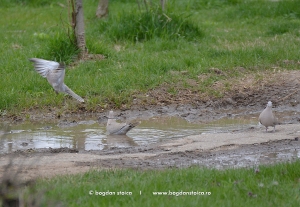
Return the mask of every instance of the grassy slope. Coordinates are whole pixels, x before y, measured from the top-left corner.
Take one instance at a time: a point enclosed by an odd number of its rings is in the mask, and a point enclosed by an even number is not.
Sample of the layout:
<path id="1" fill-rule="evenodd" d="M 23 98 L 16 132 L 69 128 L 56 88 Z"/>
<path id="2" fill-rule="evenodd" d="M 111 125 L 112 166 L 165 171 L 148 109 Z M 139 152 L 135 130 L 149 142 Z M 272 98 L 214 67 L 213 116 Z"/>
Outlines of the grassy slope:
<path id="1" fill-rule="evenodd" d="M 243 67 L 249 72 L 260 70 L 271 70 L 275 67 L 280 68 L 299 69 L 299 64 L 283 64 L 283 60 L 298 60 L 299 36 L 299 26 L 300 26 L 298 1 L 223 1 L 219 0 L 211 1 L 170 1 L 167 15 L 171 16 L 175 13 L 180 16 L 198 26 L 203 36 L 191 41 L 185 38 L 169 39 L 166 35 L 137 43 L 127 40 L 113 40 L 121 32 L 110 28 L 110 32 L 100 30 L 100 20 L 93 18 L 98 1 L 88 1 L 84 6 L 87 44 L 90 53 L 103 54 L 108 58 L 102 61 L 89 61 L 81 63 L 72 70 L 67 70 L 65 83 L 72 89 L 87 100 L 86 108 L 91 110 L 113 104 L 117 107 L 128 104 L 132 101 L 131 95 L 154 88 L 165 82 L 170 83 L 191 78 L 196 80 L 199 75 L 209 73 L 209 68 L 219 68 L 231 76 L 238 76 L 242 73 L 234 68 Z M 66 103 L 63 95 L 56 95 L 47 82 L 34 72 L 32 65 L 27 59 L 33 57 L 61 60 L 70 63 L 71 58 L 76 52 L 67 42 L 67 18 L 68 10 L 54 3 L 44 5 L 34 4 L 19 6 L 10 4 L 0 9 L 3 18 L 0 19 L 0 57 L 1 67 L 0 72 L 2 80 L 0 84 L 0 111 L 16 112 L 33 108 L 54 107 L 77 110 L 76 101 L 69 99 Z M 107 21 L 111 25 L 121 25 L 125 28 L 131 26 L 131 22 L 118 22 L 137 9 L 136 1 L 112 1 L 110 5 L 110 17 Z M 222 77 L 212 75 L 206 80 L 197 86 L 193 86 L 194 90 L 205 91 L 216 81 Z M 178 77 L 170 75 L 170 71 L 188 71 L 188 75 Z"/>
<path id="2" fill-rule="evenodd" d="M 258 171 L 251 169 L 246 169 L 212 170 L 194 167 L 186 169 L 170 169 L 162 171 L 111 170 L 93 171 L 84 174 L 72 176 L 62 176 L 51 179 L 38 182 L 38 192 L 48 189 L 43 201 L 48 204 L 50 200 L 55 201 L 60 201 L 68 206 L 152 206 L 245 206 L 298 206 L 300 199 L 299 195 L 300 183 L 300 161 L 292 163 L 280 164 L 273 166 L 261 166 Z M 171 192 L 188 192 L 192 191 L 207 192 L 211 192 L 210 196 L 190 195 L 181 196 L 169 195 L 153 195 L 155 191 Z M 113 195 L 109 196 L 89 195 L 89 191 L 98 192 L 117 192 L 121 191 L 133 192 L 130 196 Z"/>

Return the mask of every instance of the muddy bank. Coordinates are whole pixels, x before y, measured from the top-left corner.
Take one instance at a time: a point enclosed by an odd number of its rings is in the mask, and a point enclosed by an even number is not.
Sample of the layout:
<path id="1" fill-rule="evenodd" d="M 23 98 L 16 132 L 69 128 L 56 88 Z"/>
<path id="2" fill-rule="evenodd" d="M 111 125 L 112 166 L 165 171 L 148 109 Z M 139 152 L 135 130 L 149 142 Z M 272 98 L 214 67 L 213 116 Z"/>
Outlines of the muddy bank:
<path id="1" fill-rule="evenodd" d="M 178 116 L 192 122 L 206 122 L 228 116 L 239 116 L 259 113 L 266 105 L 267 101 L 273 101 L 273 106 L 275 111 L 280 112 L 288 111 L 293 113 L 288 121 L 294 123 L 299 122 L 300 102 L 300 71 L 282 71 L 274 69 L 274 72 L 263 72 L 252 74 L 246 74 L 240 78 L 230 78 L 217 82 L 212 86 L 213 90 L 219 91 L 222 96 L 221 98 L 215 97 L 204 92 L 200 92 L 196 90 L 187 89 L 179 83 L 163 84 L 159 87 L 149 91 L 144 94 L 137 94 L 132 97 L 133 101 L 130 106 L 125 105 L 116 110 L 113 104 L 107 104 L 107 108 L 99 108 L 87 109 L 86 104 L 78 104 L 75 111 L 65 110 L 63 111 L 59 108 L 30 109 L 18 114 L 9 115 L 5 113 L 1 113 L 0 119 L 3 124 L 18 123 L 24 121 L 40 122 L 47 121 L 61 122 L 66 121 L 70 122 L 84 120 L 88 117 L 92 117 L 102 123 L 106 122 L 105 114 L 113 107 L 121 120 L 142 119 L 147 119 L 154 116 Z M 192 86 L 197 86 L 201 81 L 203 77 L 198 80 L 193 82 Z M 168 92 L 170 87 L 175 88 L 176 94 Z M 230 84 L 230 89 L 224 85 Z"/>
<path id="2" fill-rule="evenodd" d="M 172 167 L 186 167 L 195 165 L 222 169 L 228 167 L 249 167 L 258 165 L 291 160 L 300 158 L 299 123 L 300 101 L 300 71 L 291 71 L 272 74 L 261 79 L 250 77 L 235 82 L 230 91 L 224 91 L 223 98 L 203 98 L 199 93 L 191 93 L 180 87 L 176 96 L 169 94 L 166 86 L 150 91 L 142 96 L 136 97 L 133 105 L 129 108 L 123 108 L 115 110 L 120 120 L 139 120 L 148 119 L 155 116 L 179 116 L 191 122 L 207 122 L 225 117 L 246 116 L 252 116 L 257 118 L 259 114 L 269 100 L 273 101 L 275 114 L 281 114 L 280 123 L 275 133 L 265 133 L 263 129 L 251 128 L 247 130 L 227 133 L 205 134 L 191 136 L 165 143 L 157 143 L 152 145 L 121 148 L 114 148 L 98 151 L 86 151 L 80 152 L 76 149 L 62 148 L 31 149 L 0 155 L 0 173 L 7 173 L 6 166 L 11 159 L 13 164 L 9 170 L 16 170 L 25 178 L 33 178 L 37 176 L 48 177 L 60 174 L 72 174 L 86 171 L 92 168 L 96 169 L 119 168 L 152 169 L 160 169 Z M 26 120 L 34 122 L 52 121 L 63 127 L 69 127 L 88 117 L 96 120 L 101 124 L 106 124 L 107 111 L 102 109 L 91 112 L 86 110 L 84 105 L 75 113 L 63 112 L 53 109 L 47 111 L 43 110 L 34 110 L 11 116 L 1 114 L 2 128 L 0 136 L 9 130 L 11 125 L 17 124 Z M 223 91 L 224 83 L 216 83 L 214 87 Z"/>

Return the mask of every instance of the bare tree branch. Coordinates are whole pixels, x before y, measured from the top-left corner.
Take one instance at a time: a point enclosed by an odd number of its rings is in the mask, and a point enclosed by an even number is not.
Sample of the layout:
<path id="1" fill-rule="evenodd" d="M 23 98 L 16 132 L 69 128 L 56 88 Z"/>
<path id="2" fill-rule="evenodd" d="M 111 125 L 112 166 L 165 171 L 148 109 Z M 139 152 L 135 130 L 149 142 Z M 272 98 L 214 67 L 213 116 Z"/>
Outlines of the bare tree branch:
<path id="1" fill-rule="evenodd" d="M 80 50 L 79 58 L 83 58 L 87 55 L 87 51 L 85 39 L 84 19 L 83 11 L 83 7 L 82 0 L 76 0 L 75 5 L 75 33 L 77 44 L 77 45 Z"/>

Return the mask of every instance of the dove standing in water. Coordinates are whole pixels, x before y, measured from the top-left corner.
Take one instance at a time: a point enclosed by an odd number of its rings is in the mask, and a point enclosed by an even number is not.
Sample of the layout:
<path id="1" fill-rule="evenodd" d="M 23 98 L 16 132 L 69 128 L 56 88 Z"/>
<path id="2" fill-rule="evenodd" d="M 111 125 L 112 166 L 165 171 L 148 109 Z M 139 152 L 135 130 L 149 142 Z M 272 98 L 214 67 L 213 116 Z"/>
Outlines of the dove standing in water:
<path id="1" fill-rule="evenodd" d="M 60 92 L 65 93 L 71 95 L 72 97 L 76 99 L 80 102 L 84 102 L 84 99 L 79 96 L 72 91 L 69 87 L 64 84 L 65 68 L 64 64 L 60 64 L 60 63 L 54 61 L 50 61 L 42 59 L 36 58 L 31 58 L 30 61 L 34 62 L 34 66 L 36 71 L 43 77 L 47 79 L 50 84 L 58 94 Z"/>
<path id="2" fill-rule="evenodd" d="M 273 130 L 275 133 L 275 125 L 277 124 L 277 120 L 274 116 L 272 112 L 272 102 L 270 101 L 268 101 L 268 103 L 266 107 L 261 113 L 259 117 L 259 121 L 260 123 L 261 124 L 266 127 L 266 133 L 269 126 L 270 126 L 274 127 L 274 130 Z"/>
<path id="3" fill-rule="evenodd" d="M 116 118 L 114 116 L 114 112 L 112 111 L 110 111 L 108 117 L 108 119 L 106 127 L 107 132 L 112 135 L 112 134 L 117 135 L 124 135 L 133 128 L 139 124 L 139 122 L 133 123 L 120 123 L 116 122 Z"/>

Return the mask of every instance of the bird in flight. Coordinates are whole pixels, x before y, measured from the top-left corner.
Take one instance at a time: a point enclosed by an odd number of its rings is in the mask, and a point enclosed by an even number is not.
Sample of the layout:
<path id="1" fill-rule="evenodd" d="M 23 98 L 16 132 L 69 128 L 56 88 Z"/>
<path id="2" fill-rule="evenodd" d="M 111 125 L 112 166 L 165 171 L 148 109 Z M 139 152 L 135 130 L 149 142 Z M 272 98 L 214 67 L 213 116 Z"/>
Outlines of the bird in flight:
<path id="1" fill-rule="evenodd" d="M 71 90 L 68 86 L 64 84 L 65 70 L 65 65 L 54 61 L 50 61 L 42 59 L 36 58 L 31 58 L 30 61 L 35 63 L 34 64 L 35 69 L 42 77 L 47 78 L 47 79 L 50 84 L 54 89 L 57 93 L 63 93 L 71 95 L 74 98 L 80 102 L 84 102 L 84 99 L 82 98 Z"/>

